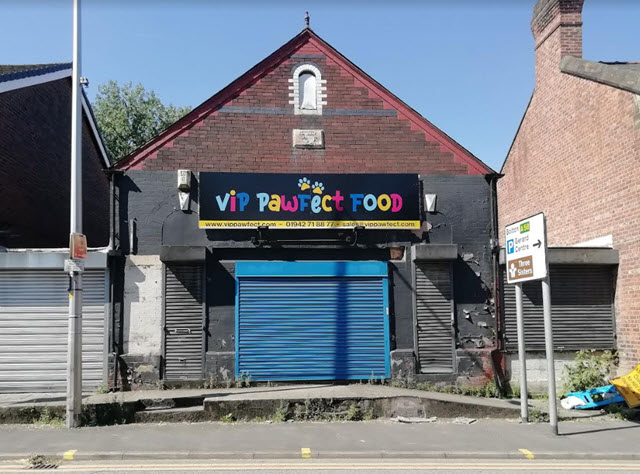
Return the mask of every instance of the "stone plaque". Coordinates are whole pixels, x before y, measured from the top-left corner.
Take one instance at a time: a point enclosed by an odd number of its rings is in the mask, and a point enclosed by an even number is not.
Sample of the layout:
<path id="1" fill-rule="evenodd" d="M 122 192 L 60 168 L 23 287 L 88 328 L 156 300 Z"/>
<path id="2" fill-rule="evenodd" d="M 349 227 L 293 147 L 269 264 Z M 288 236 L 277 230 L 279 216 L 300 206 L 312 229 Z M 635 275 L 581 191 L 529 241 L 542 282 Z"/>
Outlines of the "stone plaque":
<path id="1" fill-rule="evenodd" d="M 324 134 L 323 130 L 311 130 L 293 129 L 293 145 L 295 148 L 299 148 L 324 149 Z"/>

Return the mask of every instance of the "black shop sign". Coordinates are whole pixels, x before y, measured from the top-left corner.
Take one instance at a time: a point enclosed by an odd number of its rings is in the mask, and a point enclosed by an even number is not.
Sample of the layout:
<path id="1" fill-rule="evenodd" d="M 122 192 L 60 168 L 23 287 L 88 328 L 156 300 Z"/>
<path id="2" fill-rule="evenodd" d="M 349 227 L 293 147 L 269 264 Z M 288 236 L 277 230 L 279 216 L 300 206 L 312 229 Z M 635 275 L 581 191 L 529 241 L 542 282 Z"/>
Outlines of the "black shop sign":
<path id="1" fill-rule="evenodd" d="M 360 226 L 373 229 L 420 229 L 420 189 L 418 176 L 409 174 L 269 174 L 233 173 L 201 173 L 200 175 L 200 214 L 199 227 L 206 229 L 248 229 L 261 227 L 298 229 L 303 228 L 351 228 Z"/>

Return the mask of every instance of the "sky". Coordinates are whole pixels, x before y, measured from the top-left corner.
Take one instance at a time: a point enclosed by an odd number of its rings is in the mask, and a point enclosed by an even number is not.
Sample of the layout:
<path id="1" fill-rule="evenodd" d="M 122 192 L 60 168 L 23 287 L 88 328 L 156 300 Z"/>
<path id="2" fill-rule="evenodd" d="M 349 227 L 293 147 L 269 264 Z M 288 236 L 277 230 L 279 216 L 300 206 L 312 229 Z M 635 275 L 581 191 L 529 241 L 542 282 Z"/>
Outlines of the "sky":
<path id="1" fill-rule="evenodd" d="M 89 96 L 93 100 L 99 85 L 110 80 L 138 83 L 156 92 L 166 104 L 197 106 L 301 31 L 305 11 L 309 11 L 312 29 L 354 63 L 494 169 L 499 171 L 534 88 L 533 41 L 529 27 L 534 0 L 398 0 L 394 1 L 358 0 L 291 1 L 119 0 L 82 0 L 82 75 L 90 79 Z M 0 0 L 0 65 L 71 61 L 72 0 Z M 586 0 L 583 15 L 583 57 L 593 60 L 640 61 L 640 36 L 638 32 L 640 0 Z"/>

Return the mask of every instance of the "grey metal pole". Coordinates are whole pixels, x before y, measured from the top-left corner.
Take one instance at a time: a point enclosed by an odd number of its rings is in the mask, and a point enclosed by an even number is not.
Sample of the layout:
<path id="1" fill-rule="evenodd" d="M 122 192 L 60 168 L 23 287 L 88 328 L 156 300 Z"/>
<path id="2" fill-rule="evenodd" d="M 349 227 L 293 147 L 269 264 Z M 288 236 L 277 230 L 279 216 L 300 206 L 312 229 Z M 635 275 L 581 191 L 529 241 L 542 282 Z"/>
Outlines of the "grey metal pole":
<path id="1" fill-rule="evenodd" d="M 518 350 L 520 369 L 520 391 L 521 413 L 521 419 L 523 423 L 528 422 L 528 394 L 526 368 L 526 352 L 524 336 L 524 326 L 522 300 L 522 284 L 518 282 L 515 286 L 516 308 L 517 328 L 518 346 Z"/>
<path id="2" fill-rule="evenodd" d="M 71 186 L 70 233 L 82 233 L 82 103 L 80 77 L 81 60 L 80 39 L 80 0 L 73 0 L 73 41 L 71 139 Z M 80 427 L 82 410 L 82 276 L 80 272 L 72 271 L 70 276 L 68 346 L 67 371 L 67 391 L 66 424 L 67 428 Z"/>
<path id="3" fill-rule="evenodd" d="M 555 374 L 553 337 L 552 323 L 551 302 L 550 279 L 548 275 L 542 282 L 542 289 L 544 316 L 545 344 L 547 363 L 548 387 L 549 409 L 550 424 L 553 434 L 558 435 L 558 423 Z"/>

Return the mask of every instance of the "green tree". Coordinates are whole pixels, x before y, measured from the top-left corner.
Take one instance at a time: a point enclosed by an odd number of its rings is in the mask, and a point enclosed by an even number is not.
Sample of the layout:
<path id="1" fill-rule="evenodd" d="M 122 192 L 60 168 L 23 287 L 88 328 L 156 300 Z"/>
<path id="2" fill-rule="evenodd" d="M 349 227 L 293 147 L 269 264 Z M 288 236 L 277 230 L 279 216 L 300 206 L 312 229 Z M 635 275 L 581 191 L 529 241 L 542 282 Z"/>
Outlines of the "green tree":
<path id="1" fill-rule="evenodd" d="M 113 80 L 107 83 L 100 85 L 95 99 L 92 104 L 95 116 L 103 139 L 112 159 L 116 162 L 147 142 L 191 110 L 191 107 L 177 107 L 170 104 L 164 105 L 154 91 L 148 91 L 140 84 L 134 85 L 130 82 L 122 85 Z"/>

